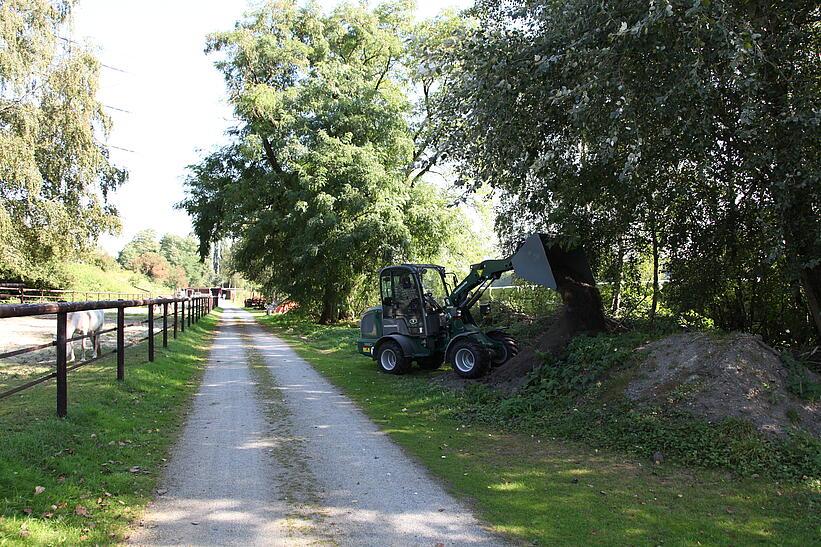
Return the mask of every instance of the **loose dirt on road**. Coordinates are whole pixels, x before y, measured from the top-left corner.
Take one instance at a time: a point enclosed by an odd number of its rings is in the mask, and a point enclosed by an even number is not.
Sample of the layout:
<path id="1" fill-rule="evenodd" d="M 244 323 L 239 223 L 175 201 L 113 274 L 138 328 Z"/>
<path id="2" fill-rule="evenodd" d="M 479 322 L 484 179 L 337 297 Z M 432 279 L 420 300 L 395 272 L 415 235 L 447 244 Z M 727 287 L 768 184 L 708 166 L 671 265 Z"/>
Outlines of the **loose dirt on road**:
<path id="1" fill-rule="evenodd" d="M 168 544 L 421 545 L 501 545 L 504 541 L 486 531 L 463 504 L 457 501 L 394 444 L 344 396 L 287 345 L 257 325 L 248 312 L 230 307 L 222 317 L 202 385 L 183 433 L 169 463 L 159 497 L 132 536 L 131 544 L 162 545 Z"/>

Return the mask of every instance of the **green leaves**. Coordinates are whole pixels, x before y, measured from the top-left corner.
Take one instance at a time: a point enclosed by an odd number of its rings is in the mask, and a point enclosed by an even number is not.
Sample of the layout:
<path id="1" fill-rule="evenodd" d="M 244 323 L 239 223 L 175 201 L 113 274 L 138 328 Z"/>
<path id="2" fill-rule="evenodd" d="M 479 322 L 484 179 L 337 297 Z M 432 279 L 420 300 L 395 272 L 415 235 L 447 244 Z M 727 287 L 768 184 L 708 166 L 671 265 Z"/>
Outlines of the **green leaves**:
<path id="1" fill-rule="evenodd" d="M 818 184 L 818 56 L 811 53 L 818 41 L 817 6 L 811 2 L 776 3 L 766 9 L 748 2 L 631 1 L 597 3 L 581 0 L 548 3 L 523 0 L 503 3 L 479 0 L 472 12 L 475 23 L 440 65 L 443 82 L 433 101 L 439 108 L 435 131 L 462 175 L 460 182 L 469 189 L 488 184 L 502 194 L 498 225 L 503 242 L 512 243 L 535 229 L 556 232 L 584 245 L 597 267 L 611 263 L 620 247 L 627 258 L 653 254 L 668 278 L 664 291 L 674 312 L 704 312 L 722 328 L 753 330 L 775 341 L 806 342 L 821 332 L 821 272 L 814 259 L 821 255 L 821 188 Z M 621 266 L 612 271 L 601 269 L 606 281 L 620 282 Z M 794 298 L 800 281 L 799 302 Z"/>
<path id="2" fill-rule="evenodd" d="M 407 178 L 410 166 L 419 158 L 414 140 L 413 111 L 407 88 L 409 34 L 412 29 L 412 2 L 389 2 L 371 9 L 345 3 L 326 15 L 313 5 L 301 7 L 294 1 L 269 2 L 239 23 L 232 31 L 212 34 L 207 50 L 221 55 L 217 65 L 224 74 L 237 117 L 241 120 L 234 143 L 191 167 L 186 200 L 180 205 L 192 215 L 203 256 L 212 242 L 224 237 L 237 238 L 235 268 L 268 290 L 298 301 L 305 310 L 320 312 L 323 321 L 334 321 L 353 310 L 355 296 L 369 292 L 376 269 L 389 262 L 435 256 L 447 240 L 446 230 L 461 233 L 439 192 L 424 184 L 410 185 Z"/>
<path id="3" fill-rule="evenodd" d="M 125 181 L 126 173 L 110 163 L 107 148 L 97 140 L 108 132 L 110 122 L 97 98 L 99 63 L 89 51 L 76 47 L 64 51 L 58 37 L 74 1 L 14 0 L 0 5 L 0 41 L 5 45 L 0 52 L 0 86 L 4 91 L 0 101 L 0 242 L 0 256 L 10 258 L 0 262 L 0 277 L 43 283 L 55 281 L 48 271 L 62 260 L 70 259 L 91 248 L 102 233 L 116 232 L 120 227 L 116 212 L 106 201 L 108 195 Z"/>

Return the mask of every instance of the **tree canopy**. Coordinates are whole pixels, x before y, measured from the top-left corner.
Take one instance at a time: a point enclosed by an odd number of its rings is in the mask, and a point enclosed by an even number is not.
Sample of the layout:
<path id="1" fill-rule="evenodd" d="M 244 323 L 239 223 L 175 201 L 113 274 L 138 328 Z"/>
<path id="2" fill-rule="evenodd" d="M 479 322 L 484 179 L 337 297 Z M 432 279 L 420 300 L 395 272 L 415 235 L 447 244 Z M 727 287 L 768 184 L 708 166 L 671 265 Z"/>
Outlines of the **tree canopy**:
<path id="1" fill-rule="evenodd" d="M 502 238 L 513 242 L 524 232 L 539 229 L 562 234 L 568 243 L 583 243 L 606 278 L 618 284 L 630 257 L 650 255 L 654 268 L 653 314 L 661 293 L 673 311 L 701 313 L 723 328 L 753 330 L 777 341 L 801 341 L 821 332 L 821 186 L 818 181 L 819 69 L 818 3 L 806 1 L 755 2 L 724 0 L 622 0 L 611 2 L 510 0 L 503 2 L 479 0 L 471 11 L 473 22 L 454 35 L 455 47 L 429 58 L 445 76 L 437 98 L 439 133 L 467 188 L 489 184 L 502 194 L 499 226 Z M 668 279 L 662 292 L 660 274 Z"/>
<path id="2" fill-rule="evenodd" d="M 154 229 L 145 229 L 137 233 L 121 250 L 117 259 L 122 267 L 146 275 L 152 279 L 174 288 L 209 285 L 220 281 L 215 279 L 212 271 L 200 258 L 198 252 L 198 243 L 194 237 L 183 237 L 166 233 L 160 239 Z"/>
<path id="3" fill-rule="evenodd" d="M 371 9 L 345 3 L 326 15 L 315 5 L 301 7 L 294 1 L 268 2 L 229 31 L 212 34 L 206 51 L 218 57 L 217 66 L 223 73 L 239 125 L 234 132 L 234 142 L 191 167 L 186 200 L 180 205 L 192 215 L 203 256 L 211 243 L 227 235 L 237 238 L 233 264 L 250 279 L 291 297 L 307 308 L 319 310 L 322 321 L 332 321 L 351 310 L 351 299 L 381 264 L 436 256 L 449 237 L 467 229 L 454 211 L 446 209 L 446 197 L 429 184 L 415 183 L 414 165 L 422 156 L 414 139 L 423 123 L 415 121 L 414 105 L 407 91 L 412 82 L 408 65 L 413 3 L 407 1 L 386 3 Z"/>
<path id="4" fill-rule="evenodd" d="M 87 48 L 59 39 L 74 4 L 74 0 L 7 0 L 0 4 L 0 112 L 0 277 L 47 283 L 53 276 L 59 262 L 93 248 L 99 235 L 120 229 L 116 211 L 107 201 L 108 195 L 125 181 L 126 173 L 110 163 L 108 149 L 101 141 L 109 129 L 110 121 L 97 97 L 100 64 Z"/>

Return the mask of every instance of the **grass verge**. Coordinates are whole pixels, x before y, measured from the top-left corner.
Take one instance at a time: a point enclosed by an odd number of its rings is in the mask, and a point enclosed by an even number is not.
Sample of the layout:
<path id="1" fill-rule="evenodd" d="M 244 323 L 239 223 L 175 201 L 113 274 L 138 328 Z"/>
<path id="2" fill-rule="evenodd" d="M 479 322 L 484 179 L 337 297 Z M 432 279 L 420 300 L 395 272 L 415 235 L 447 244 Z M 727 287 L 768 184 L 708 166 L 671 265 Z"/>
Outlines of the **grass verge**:
<path id="1" fill-rule="evenodd" d="M 116 382 L 116 357 L 109 358 L 70 373 L 68 379 L 68 416 L 63 420 L 55 416 L 55 383 L 48 382 L 0 402 L 0 545 L 33 544 L 108 544 L 123 540 L 130 521 L 139 516 L 152 497 L 170 446 L 176 439 L 191 396 L 196 391 L 219 313 L 218 309 L 189 328 L 165 348 L 158 344 L 155 363 L 147 363 L 145 342 L 126 350 L 125 382 Z"/>
<path id="2" fill-rule="evenodd" d="M 680 467 L 666 463 L 657 466 L 616 451 L 595 448 L 545 435 L 516 433 L 502 424 L 481 424 L 464 419 L 475 403 L 468 394 L 458 394 L 433 386 L 429 380 L 435 372 L 416 372 L 399 378 L 378 373 L 372 361 L 355 353 L 356 328 L 318 326 L 292 315 L 267 317 L 255 311 L 256 319 L 289 342 L 297 352 L 356 402 L 389 435 L 448 485 L 453 493 L 472 502 L 481 518 L 496 530 L 515 539 L 547 545 L 605 544 L 628 545 L 727 545 L 771 543 L 789 545 L 814 544 L 821 533 L 818 482 L 782 483 L 773 480 L 738 478 L 730 473 Z"/>

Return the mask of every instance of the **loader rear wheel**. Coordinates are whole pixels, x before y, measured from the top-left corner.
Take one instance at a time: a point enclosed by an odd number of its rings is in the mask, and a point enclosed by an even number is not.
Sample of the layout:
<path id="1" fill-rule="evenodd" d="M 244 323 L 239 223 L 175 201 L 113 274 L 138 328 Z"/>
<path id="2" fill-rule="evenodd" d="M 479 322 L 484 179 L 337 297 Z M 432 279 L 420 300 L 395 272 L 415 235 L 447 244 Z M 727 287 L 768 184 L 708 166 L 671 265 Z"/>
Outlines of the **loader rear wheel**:
<path id="1" fill-rule="evenodd" d="M 518 343 L 515 338 L 503 331 L 495 330 L 487 333 L 487 336 L 498 342 L 500 342 L 504 349 L 498 353 L 494 353 L 492 360 L 492 365 L 495 367 L 501 366 L 516 355 L 518 354 L 519 350 Z"/>
<path id="2" fill-rule="evenodd" d="M 470 338 L 461 338 L 454 342 L 449 352 L 449 360 L 454 371 L 463 378 L 472 379 L 478 378 L 487 373 L 490 363 L 487 353 L 476 341 Z"/>
<path id="3" fill-rule="evenodd" d="M 405 373 L 410 368 L 411 360 L 405 356 L 400 345 L 397 342 L 388 340 L 381 344 L 378 349 L 376 357 L 377 364 L 382 371 L 386 373 L 399 375 Z"/>

